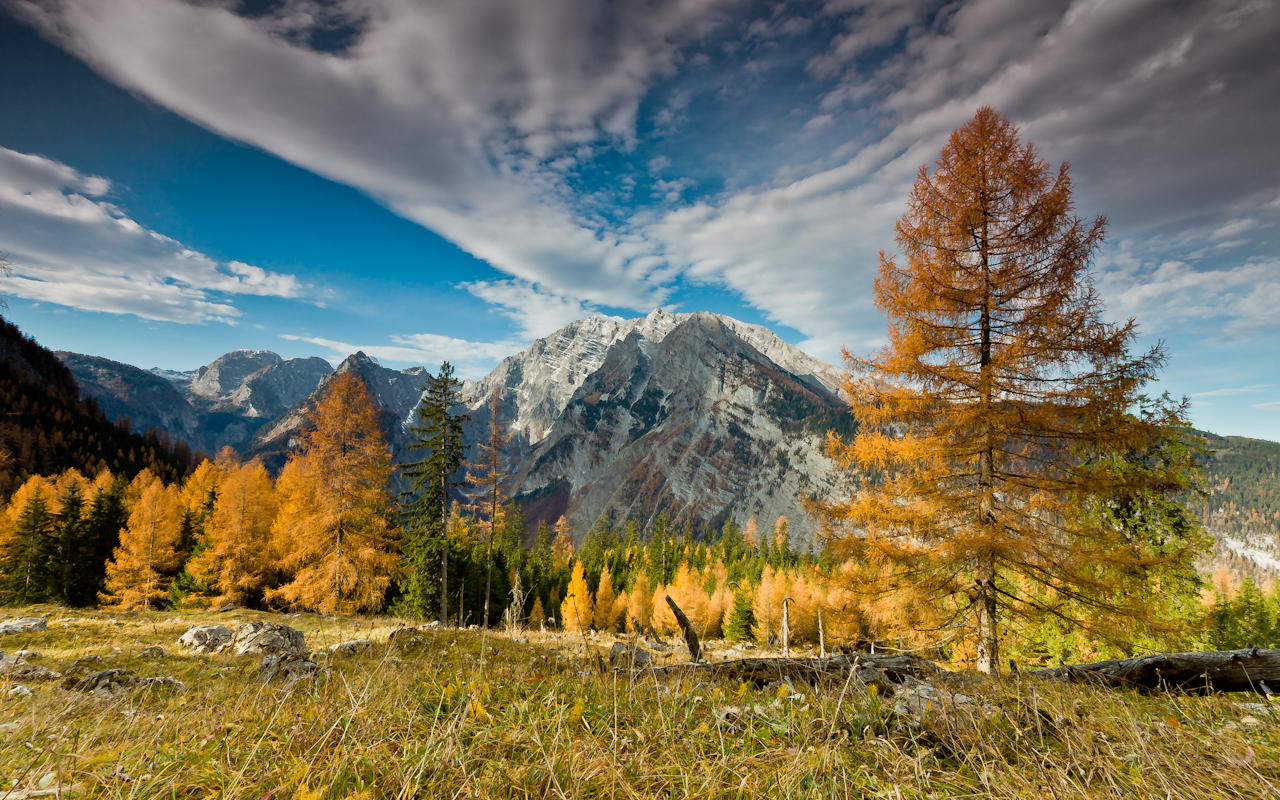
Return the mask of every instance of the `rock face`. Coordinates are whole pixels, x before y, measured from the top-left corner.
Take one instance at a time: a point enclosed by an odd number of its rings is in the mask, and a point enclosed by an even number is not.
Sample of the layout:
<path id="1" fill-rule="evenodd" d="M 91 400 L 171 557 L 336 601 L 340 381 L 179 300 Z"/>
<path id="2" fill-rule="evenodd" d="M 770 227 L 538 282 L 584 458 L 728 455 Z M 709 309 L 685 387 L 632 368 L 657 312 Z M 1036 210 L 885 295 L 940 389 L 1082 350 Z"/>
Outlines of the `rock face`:
<path id="1" fill-rule="evenodd" d="M 199 369 L 190 384 L 190 391 L 194 394 L 211 399 L 220 398 L 234 392 L 251 375 L 267 367 L 281 363 L 283 359 L 275 353 L 267 350 L 236 350 L 221 356 L 208 365 Z"/>
<path id="2" fill-rule="evenodd" d="M 482 380 L 464 385 L 463 395 L 474 419 L 467 430 L 467 441 L 478 441 L 488 424 L 487 396 L 497 386 L 517 434 L 509 455 L 516 466 L 516 484 L 532 520 L 554 521 L 563 513 L 579 536 L 602 514 L 633 519 L 643 528 L 665 511 L 674 524 L 717 525 L 729 518 L 740 524 L 755 515 L 765 526 L 786 515 L 793 539 L 803 539 L 808 530 L 801 498 L 834 490 L 837 472 L 820 447 L 828 424 L 843 414 L 836 369 L 801 352 L 764 329 L 705 312 L 677 315 L 656 311 L 644 318 L 623 323 L 592 319 L 574 323 L 507 360 Z"/>
<path id="3" fill-rule="evenodd" d="M 226 395 L 225 404 L 236 409 L 245 416 L 274 418 L 283 414 L 300 401 L 308 397 L 333 370 L 327 361 L 314 357 L 290 359 L 269 365 L 251 374 L 235 389 Z"/>

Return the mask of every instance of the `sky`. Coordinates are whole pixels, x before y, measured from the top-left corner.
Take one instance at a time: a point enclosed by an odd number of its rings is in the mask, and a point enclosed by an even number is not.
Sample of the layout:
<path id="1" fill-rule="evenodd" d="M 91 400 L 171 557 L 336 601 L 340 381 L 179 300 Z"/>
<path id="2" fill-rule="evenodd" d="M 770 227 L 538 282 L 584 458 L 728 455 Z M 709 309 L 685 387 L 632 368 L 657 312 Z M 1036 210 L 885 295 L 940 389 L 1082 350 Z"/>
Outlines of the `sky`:
<path id="1" fill-rule="evenodd" d="M 935 161 L 949 133 L 987 104 L 1008 115 L 1050 163 L 1070 162 L 1076 214 L 1109 218 L 1107 241 L 1094 261 L 1094 279 L 1110 320 L 1136 319 L 1143 349 L 1162 342 L 1169 357 L 1158 390 L 1191 397 L 1193 423 L 1218 433 L 1280 439 L 1280 4 L 1271 0 L 1024 0 L 760 2 L 697 0 L 1 0 L 0 248 L 15 269 L 0 285 L 10 319 L 47 346 L 152 367 L 189 371 L 239 347 L 338 361 L 358 348 L 394 368 L 451 361 L 461 376 L 476 378 L 535 339 L 590 314 L 634 318 L 652 310 L 711 311 L 764 325 L 816 357 L 840 364 L 840 347 L 861 355 L 884 343 L 885 325 L 871 297 L 878 252 L 894 253 L 894 229 L 919 168 Z"/>

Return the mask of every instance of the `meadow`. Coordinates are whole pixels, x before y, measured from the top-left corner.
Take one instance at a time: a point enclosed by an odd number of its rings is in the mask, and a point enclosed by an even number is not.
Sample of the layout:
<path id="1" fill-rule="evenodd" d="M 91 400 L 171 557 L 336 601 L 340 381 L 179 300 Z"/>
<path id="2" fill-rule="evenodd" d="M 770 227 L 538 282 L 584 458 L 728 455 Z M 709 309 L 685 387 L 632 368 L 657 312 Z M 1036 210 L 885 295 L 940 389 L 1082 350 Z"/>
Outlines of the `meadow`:
<path id="1" fill-rule="evenodd" d="M 786 797 L 875 798 L 1259 798 L 1280 796 L 1280 705 L 1252 696 L 1146 695 L 1024 678 L 955 677 L 969 703 L 948 692 L 906 707 L 892 690 L 833 676 L 814 685 L 777 681 L 755 684 L 693 676 L 658 678 L 608 667 L 609 647 L 626 636 L 426 628 L 404 638 L 391 633 L 417 623 L 387 617 L 279 615 L 253 611 L 88 612 L 47 605 L 8 610 L 8 617 L 47 615 L 48 630 L 0 637 L 3 652 L 35 651 L 26 661 L 62 673 L 62 678 L 24 681 L 28 696 L 11 676 L 0 681 L 0 798 L 57 797 L 407 798 L 411 797 L 692 798 Z M 297 681 L 258 681 L 259 657 L 195 653 L 177 647 L 177 639 L 194 624 L 237 625 L 254 620 L 281 622 L 302 631 L 319 669 Z M 89 692 L 69 688 L 80 674 L 119 668 L 114 685 Z M 712 641 L 710 659 L 771 655 L 767 650 Z M 334 643 L 369 638 L 375 645 L 353 657 L 325 653 Z M 676 640 L 670 653 L 656 653 L 660 664 L 684 661 L 688 654 Z M 128 687 L 130 675 L 178 680 Z"/>

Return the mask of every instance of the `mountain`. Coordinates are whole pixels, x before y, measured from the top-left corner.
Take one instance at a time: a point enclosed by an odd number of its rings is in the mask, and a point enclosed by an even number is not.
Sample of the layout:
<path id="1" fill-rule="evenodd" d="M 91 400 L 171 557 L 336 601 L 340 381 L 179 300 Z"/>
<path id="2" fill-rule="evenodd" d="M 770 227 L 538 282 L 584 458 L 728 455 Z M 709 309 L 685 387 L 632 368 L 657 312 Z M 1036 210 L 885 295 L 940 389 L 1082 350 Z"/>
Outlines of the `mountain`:
<path id="1" fill-rule="evenodd" d="M 729 518 L 740 524 L 757 515 L 765 526 L 785 514 L 797 539 L 809 532 L 801 502 L 806 495 L 824 495 L 834 487 L 834 465 L 821 453 L 821 437 L 830 421 L 842 417 L 838 370 L 789 345 L 767 329 L 710 313 L 672 314 L 656 310 L 644 318 L 622 321 L 594 318 L 574 322 L 502 362 L 482 380 L 464 383 L 460 394 L 473 419 L 465 428 L 468 443 L 482 439 L 489 424 L 488 399 L 496 388 L 514 437 L 508 457 L 515 475 L 512 485 L 532 522 L 556 520 L 562 513 L 580 535 L 602 514 L 633 519 L 644 527 L 664 510 L 673 523 L 718 526 Z"/>
<path id="2" fill-rule="evenodd" d="M 108 359 L 57 350 L 56 355 L 72 373 L 81 390 L 94 399 L 109 419 L 127 418 L 133 428 L 141 430 L 152 428 L 166 432 L 173 439 L 183 440 L 194 450 L 208 450 L 197 412 L 172 383 L 142 369 Z"/>
<path id="3" fill-rule="evenodd" d="M 191 448 L 212 454 L 226 446 L 246 453 L 259 430 L 310 395 L 333 368 L 321 358 L 284 359 L 269 350 L 241 350 L 229 352 L 196 371 L 145 370 L 108 359 L 66 352 L 57 353 L 86 393 L 95 398 L 108 417 L 128 417 L 136 429 L 154 428 L 188 443 Z"/>
<path id="4" fill-rule="evenodd" d="M 1224 437 L 1202 432 L 1206 444 L 1215 451 L 1205 465 L 1204 474 L 1208 496 L 1197 507 L 1200 518 L 1215 539 L 1214 551 L 1209 561 L 1210 569 L 1220 565 L 1239 575 L 1252 574 L 1260 583 L 1269 575 L 1280 575 L 1280 443 L 1234 436 Z"/>
<path id="5" fill-rule="evenodd" d="M 105 469 L 128 479 L 147 467 L 170 482 L 179 478 L 190 468 L 190 451 L 161 433 L 141 435 L 108 419 L 88 393 L 83 398 L 73 372 L 51 351 L 38 344 L 6 320 L 0 319 L 0 406 L 6 411 L 0 418 L 0 498 L 6 498 L 31 475 L 54 475 L 71 467 L 90 477 Z"/>
<path id="6" fill-rule="evenodd" d="M 401 463 L 407 459 L 408 446 L 414 439 L 407 427 L 411 424 L 411 416 L 421 397 L 420 388 L 426 383 L 427 371 L 421 366 L 398 371 L 383 367 L 378 362 L 361 351 L 350 356 L 337 367 L 324 375 L 310 392 L 260 430 L 246 448 L 246 454 L 262 457 L 266 465 L 274 470 L 282 466 L 294 439 L 294 434 L 306 424 L 307 417 L 334 378 L 341 374 L 352 373 L 363 382 L 380 410 L 381 426 L 393 451 L 393 462 Z"/>

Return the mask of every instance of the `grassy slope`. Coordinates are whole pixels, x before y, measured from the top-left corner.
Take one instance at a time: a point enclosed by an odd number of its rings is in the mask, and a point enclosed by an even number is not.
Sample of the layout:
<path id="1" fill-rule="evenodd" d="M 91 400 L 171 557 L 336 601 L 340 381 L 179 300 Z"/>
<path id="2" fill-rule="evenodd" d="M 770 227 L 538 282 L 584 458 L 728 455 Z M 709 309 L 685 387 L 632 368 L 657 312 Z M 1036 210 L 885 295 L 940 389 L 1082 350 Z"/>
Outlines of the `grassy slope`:
<path id="1" fill-rule="evenodd" d="M 88 654 L 148 676 L 170 675 L 186 683 L 186 691 L 152 687 L 109 697 L 65 691 L 57 682 L 33 684 L 33 698 L 0 696 L 0 780 L 26 790 L 45 783 L 74 789 L 72 796 L 111 797 L 667 797 L 1018 797 L 1057 798 L 1274 797 L 1280 794 L 1280 717 L 1243 708 L 1232 698 L 1151 697 L 1046 684 L 996 683 L 968 691 L 995 709 L 989 714 L 933 707 L 918 728 L 893 715 L 893 700 L 834 684 L 819 687 L 751 686 L 686 681 L 661 684 L 598 672 L 593 643 L 569 637 L 526 644 L 491 635 L 483 664 L 478 632 L 424 632 L 425 642 L 407 651 L 328 659 L 324 672 L 291 688 L 254 682 L 257 659 L 182 654 L 174 643 L 190 623 L 272 618 L 252 611 L 221 615 L 180 612 L 130 615 L 52 610 L 48 632 L 3 637 L 0 648 L 39 650 L 39 663 L 58 669 Z M 305 616 L 283 620 L 304 631 L 312 648 L 363 636 L 383 641 L 399 623 L 391 620 Z M 139 655 L 152 644 L 167 648 L 161 659 Z"/>

